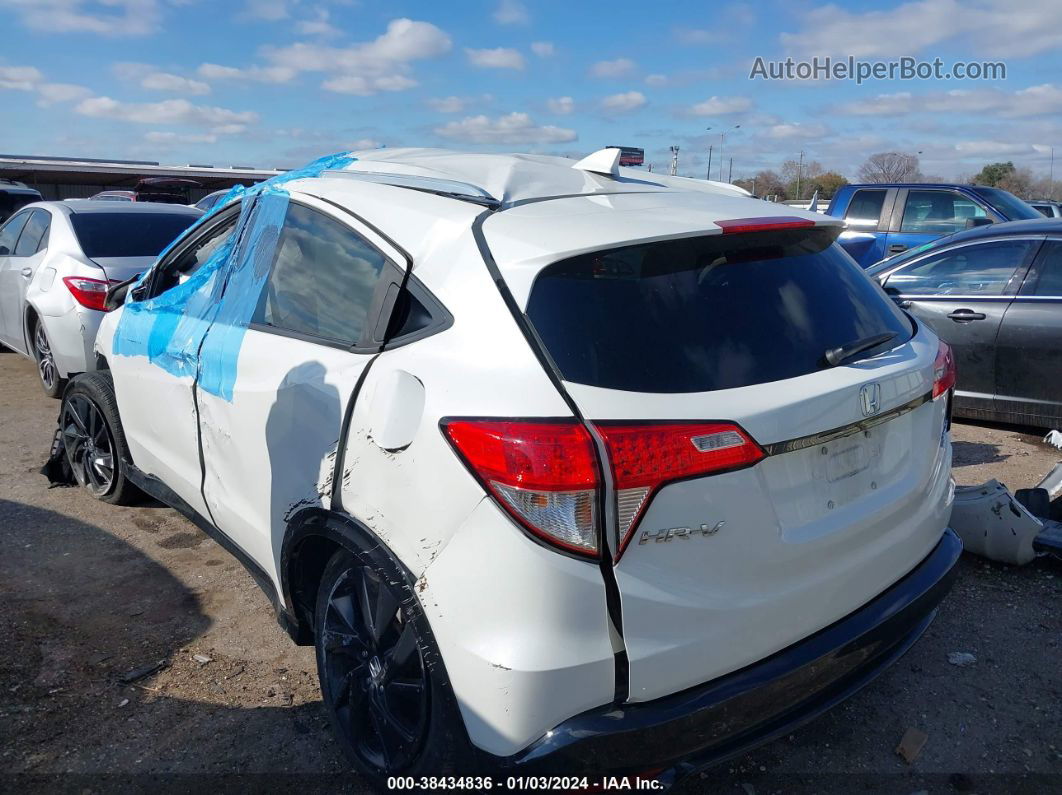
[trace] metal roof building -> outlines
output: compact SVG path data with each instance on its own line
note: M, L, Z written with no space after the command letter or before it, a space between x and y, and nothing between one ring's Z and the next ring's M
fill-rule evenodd
M191 195L193 202L211 192L239 184L248 185L271 177L289 169L263 169L241 166L216 167L211 165L164 165L151 161L116 160L0 154L0 177L23 182L39 191L45 200L56 200L68 198L86 198L103 190L132 189L142 177L177 177L194 179L202 183L202 188L193 190Z

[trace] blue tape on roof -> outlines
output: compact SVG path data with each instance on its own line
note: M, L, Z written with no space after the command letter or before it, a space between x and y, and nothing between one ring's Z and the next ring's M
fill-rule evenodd
M231 402L242 340L256 308L274 256L287 208L288 194L283 185L294 180L317 177L326 170L342 169L356 158L338 154L323 157L302 168L289 171L246 189L238 185L162 253L157 263L174 245L233 200L242 199L240 216L232 235L184 282L155 297L142 301L126 302L113 339L113 354L123 356L144 356L156 366L177 377L198 378L201 389ZM148 277L149 269L137 283Z

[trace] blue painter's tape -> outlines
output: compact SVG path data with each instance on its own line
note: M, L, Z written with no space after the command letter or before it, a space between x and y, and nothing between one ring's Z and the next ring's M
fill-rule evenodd
M271 267L287 207L287 192L282 186L291 181L316 177L325 171L341 169L355 160L340 154L323 157L302 168L289 171L246 189L238 185L213 209L190 227L189 232L235 199L242 199L240 217L233 233L189 279L154 298L125 304L114 336L113 353L120 356L143 356L173 376L198 378L202 389L231 402L240 348ZM187 232L163 251L163 257Z

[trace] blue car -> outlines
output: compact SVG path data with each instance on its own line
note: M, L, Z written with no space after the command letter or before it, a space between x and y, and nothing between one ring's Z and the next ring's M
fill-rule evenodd
M885 258L925 244L940 237L966 229L1003 221L1043 219L1039 212L1007 191L992 187L950 184L879 183L845 185L835 193L826 214L847 220L847 227L837 241L864 268Z

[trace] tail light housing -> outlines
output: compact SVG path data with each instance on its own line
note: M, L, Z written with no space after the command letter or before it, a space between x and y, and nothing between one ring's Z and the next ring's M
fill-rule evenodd
M81 277L64 277L62 281L78 303L87 308L102 311L106 311L104 304L110 284L106 281Z
M934 363L934 381L932 393L932 398L935 399L948 393L956 384L957 371L953 352L951 347L941 339Z
M489 420L443 420L443 433L468 468L500 505L534 537L574 555L597 558L600 554L598 501L600 497L599 464L593 439L579 421ZM657 490L674 481L721 473L751 466L766 456L762 448L738 425L726 422L696 423L602 423L594 426L606 444L616 493L620 545L616 558L623 552Z

